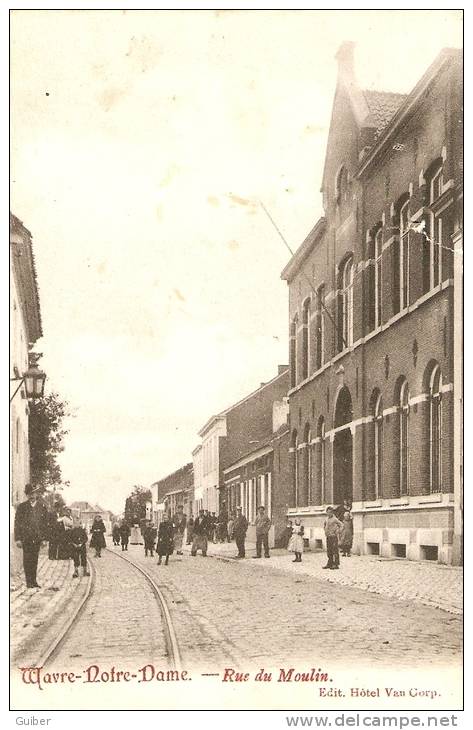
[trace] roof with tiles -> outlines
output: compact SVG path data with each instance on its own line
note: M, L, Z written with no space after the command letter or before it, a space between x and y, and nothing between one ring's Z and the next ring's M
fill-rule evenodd
M363 93L367 104L369 108L369 116L367 122L368 125L373 125L376 129L376 137L378 137L388 124L392 118L406 99L408 95L390 92L371 90L364 90Z

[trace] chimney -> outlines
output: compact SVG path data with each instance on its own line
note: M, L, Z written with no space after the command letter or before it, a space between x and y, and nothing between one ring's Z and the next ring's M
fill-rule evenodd
M288 370L288 365L280 365L282 364L278 365L278 376L282 374L287 370Z
M347 81L354 81L355 77L354 68L354 53L355 43L352 41L344 41L339 48L335 56L338 62L338 73L339 77Z

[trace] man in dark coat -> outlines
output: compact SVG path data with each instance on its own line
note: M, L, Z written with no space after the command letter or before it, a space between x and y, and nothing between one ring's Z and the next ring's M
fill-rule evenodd
M205 514L204 510L200 510L199 515L194 522L193 539L191 550L191 555L196 557L198 549L202 550L202 556L207 557L208 541L208 537L210 526L210 518Z
M128 551L128 546L130 534L130 528L127 522L123 520L121 525L119 529L120 531L120 535L122 551Z
M42 542L46 540L48 531L48 511L46 506L40 498L41 487L37 487L28 483L25 488L25 495L28 499L19 505L16 511L14 525L14 538L18 547L23 547L23 562L27 588L39 588L37 581L37 568L39 552Z
M238 505L237 510L237 515L233 527L233 535L238 549L238 553L237 558L245 558L245 540L248 527L248 522L246 518L242 513L242 507Z

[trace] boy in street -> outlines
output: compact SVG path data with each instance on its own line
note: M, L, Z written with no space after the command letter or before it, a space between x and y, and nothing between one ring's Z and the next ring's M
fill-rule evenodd
M143 534L144 541L145 557L147 557L149 552L151 557L153 557L154 551L157 535L157 530L154 526L151 520L144 529Z
M82 526L78 517L75 517L73 521L73 526L69 534L69 543L71 548L72 556L74 563L74 572L72 577L76 578L80 576L78 570L80 566L82 567L84 576L89 576L90 574L87 568L87 540L88 540L86 531Z
M260 506L258 509L258 514L255 521L256 531L256 554L255 558L261 558L261 549L263 545L265 558L270 558L269 549L269 544L268 535L271 525L271 519L266 515L264 506Z
M324 523L324 529L326 537L327 551L327 563L322 569L339 569L339 551L338 547L339 535L342 525L341 521L335 516L334 511L332 507L327 507L326 511L327 517Z

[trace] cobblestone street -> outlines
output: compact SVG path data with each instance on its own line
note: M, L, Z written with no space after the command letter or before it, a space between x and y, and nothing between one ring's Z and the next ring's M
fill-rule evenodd
M371 665L412 667L420 658L428 664L460 663L462 620L443 611L403 600L397 600L349 586L335 584L304 574L299 575L270 567L269 561L225 561L209 558L172 555L169 566L158 566L156 559L144 558L142 547L133 547L129 555L158 577L158 582L165 591L183 653L183 663L213 668L225 658L237 657L256 666L298 661L341 663L367 663Z

